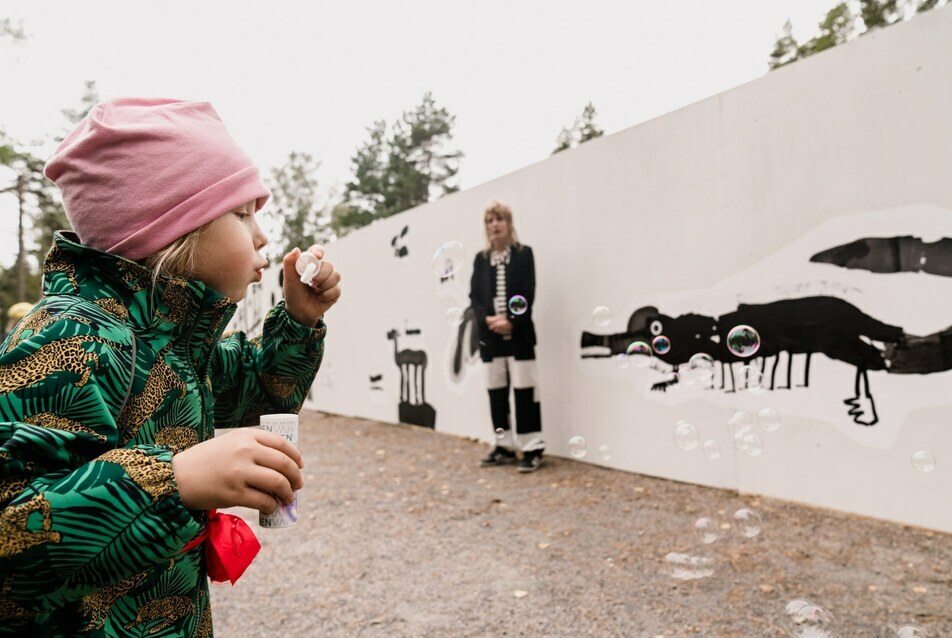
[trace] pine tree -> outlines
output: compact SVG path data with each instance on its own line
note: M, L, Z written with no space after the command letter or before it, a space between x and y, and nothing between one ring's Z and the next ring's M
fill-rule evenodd
M280 257L289 252L295 247L305 250L314 243L326 244L332 237L329 222L329 214L319 202L317 172L319 165L310 154L305 153L291 152L285 165L280 168L272 170L268 185L272 193L266 212L268 216L278 222L278 236L269 252L271 257Z
M595 117L597 112L592 102L588 102L583 109L581 116L577 117L571 128L563 127L557 138L557 145L551 154L553 155L559 152L573 148L580 144L603 135L604 131L595 124Z
M378 219L384 218L459 190L456 178L463 152L451 148L452 134L455 118L446 108L438 107L431 93L426 92L416 109L406 112L388 128L385 121L377 121L368 129L369 139L358 148L351 160L354 177L345 187L345 201L334 208L338 214L331 214L331 227L340 235Z
M777 39L774 50L771 53L768 62L769 69L772 70L790 63L798 59L798 54L799 46L796 39L793 35L791 21L788 19L784 25L783 30L783 34Z

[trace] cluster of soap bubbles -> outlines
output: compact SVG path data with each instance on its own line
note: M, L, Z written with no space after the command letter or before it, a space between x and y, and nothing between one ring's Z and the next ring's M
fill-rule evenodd
M672 552L666 555L665 560L673 567L671 575L675 578L682 580L692 580L712 576L714 560L703 548L712 545L733 529L735 534L744 539L753 539L760 535L762 527L761 516L750 508L741 508L735 511L730 522L726 521L720 522L710 517L702 517L696 520L692 530L703 547L699 555L690 555Z
M753 539L760 535L762 528L762 517L755 511L748 508L740 508L733 513L731 522L725 521L719 523L711 517L699 517L694 524L694 531L699 541L704 545L710 545L721 539L725 534L731 530L737 535L745 539Z
M754 428L754 418L748 413L744 411L737 411L728 422L728 427L733 443L738 450L752 457L760 456L764 452L763 440ZM687 420L681 419L676 422L673 434L674 442L679 448L690 451L700 447L705 457L711 460L715 460L721 457L721 448L719 443L712 439L701 441L697 428ZM781 418L777 411L771 408L764 408L756 414L756 423L763 431L772 432L778 430L781 426Z
M763 440L754 428L754 419L747 411L737 411L728 422L728 429L737 450L753 457L759 456L764 452ZM766 431L774 431L780 428L780 418L778 413L770 408L766 408L757 413L756 424Z
M588 445L584 437L576 435L571 437L568 442L569 450L571 456L576 459L582 459L588 455ZM601 444L597 449L597 453L600 459L604 462L610 461L613 456L610 447L605 444Z

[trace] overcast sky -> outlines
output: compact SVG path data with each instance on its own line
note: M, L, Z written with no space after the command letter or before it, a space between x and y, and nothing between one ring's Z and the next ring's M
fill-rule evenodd
M24 25L26 42L0 41L0 73L4 89L0 105L0 127L16 140L48 139L67 130L61 109L78 107L86 80L96 80L101 98L136 95L211 101L232 133L264 171L283 163L290 151L307 151L322 163L317 176L324 189L348 181L351 154L366 138L366 128L377 119L391 121L416 105L427 90L456 116L455 145L465 153L459 176L465 189L549 157L561 127L571 124L589 100L598 109L597 124L611 134L764 75L767 57L785 21L791 18L797 38L808 39L834 0L745 0L591 1L525 0L287 1L268 3L235 0L146 3L128 0L68 2L4 0L0 14ZM15 251L15 200L5 194L0 197L0 263L12 263ZM36 151L46 158L53 148L48 144ZM10 175L0 171L1 189Z

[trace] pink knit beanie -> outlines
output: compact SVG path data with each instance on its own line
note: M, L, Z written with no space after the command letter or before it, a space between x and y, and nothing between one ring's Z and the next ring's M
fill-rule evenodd
M145 258L184 235L227 212L254 199L258 211L270 197L257 168L232 139L214 108L207 103L151 98L119 98L97 104L61 144L45 166L44 174L56 183L62 194L67 216L82 244L134 260Z

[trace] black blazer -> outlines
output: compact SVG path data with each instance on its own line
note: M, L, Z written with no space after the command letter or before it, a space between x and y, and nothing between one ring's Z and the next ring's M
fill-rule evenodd
M522 295L529 306L524 314L514 315L507 307L506 314L513 327L511 341L505 342L500 334L491 331L485 323L486 316L494 313L493 299L496 293L495 268L491 266L487 253L480 250L474 261L470 298L479 338L480 359L488 362L495 356L506 354L521 359L533 359L536 337L532 317L535 288L534 258L531 248L524 244L518 248L512 247L510 261L506 268L506 301L517 295Z

